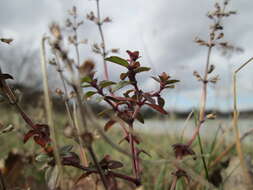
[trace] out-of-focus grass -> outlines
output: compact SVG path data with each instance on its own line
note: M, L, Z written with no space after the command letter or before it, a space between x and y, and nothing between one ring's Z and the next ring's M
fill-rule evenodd
M151 157L142 153L143 175L144 189L153 190L168 189L172 179L171 173L174 171L174 167L171 161L174 157L171 145L180 142L180 134L177 135L165 133L157 134L158 133L153 134L151 128L150 132L139 132L140 139L142 142L139 148L144 150L149 153ZM21 118L16 114L15 110L9 110L0 109L0 120L4 125L13 124L15 128L13 131L0 136L1 149L0 154L0 158L2 161L7 158L9 152L13 151L21 154L22 155L32 155L32 163L22 171L25 176L33 176L36 184L41 187L45 187L44 172L41 168L42 166L34 160L35 155L40 153L42 151L39 146L35 145L32 140L25 144L23 142L23 135L28 130L25 126L25 124ZM107 154L111 155L112 159L122 161L125 167L119 170L131 176L131 159L115 150L100 137L97 135L96 140L94 144L94 148L100 160ZM208 160L208 164L216 158L226 147L226 143L220 144L221 139L221 135L217 133L217 136L208 141L202 140L204 155ZM67 119L64 114L56 114L54 116L55 123L57 130L57 135L59 135L59 142L60 146L71 144L74 145L74 151L79 153L77 144L73 139L69 139L64 136L63 135L64 126L66 125ZM198 173L204 171L200 155L197 155L197 160L189 159L185 163L191 166L189 167ZM123 136L117 126L106 133L113 142L119 142ZM43 110L39 109L29 109L26 111L30 114L40 123L45 122L40 118L44 118ZM67 178L76 179L82 172L69 167L65 167L65 173ZM184 189L185 185L184 181L179 181L178 189ZM120 145L123 149L128 150L128 144L123 141ZM223 160L224 160L235 155L234 148ZM194 152L200 152L196 142L193 146ZM210 176L215 168L208 169ZM251 153L251 149L247 149L244 151ZM101 120L102 125L105 121Z

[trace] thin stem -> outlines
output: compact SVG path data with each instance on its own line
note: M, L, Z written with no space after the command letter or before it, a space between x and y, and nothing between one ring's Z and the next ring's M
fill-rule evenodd
M91 145L90 143L84 142L87 147L87 148L96 167L98 171L104 186L106 190L108 189L107 181L104 173L102 169L97 160L97 158L95 154ZM82 124L84 128L84 133L88 133L87 122L86 123L85 112L84 107L82 102L80 92L76 86L77 85L74 85L72 86L76 94L77 98L77 102L79 106L79 109L81 117Z
M87 147L88 150L95 165L95 166L97 169L103 183L105 189L107 190L108 188L108 186L106 178L104 174L104 172L101 167L98 161L91 145Z
M45 42L47 39L47 37L43 37L41 41L41 64L43 79L43 84L45 101L47 120L47 122L49 126L50 132L51 137L54 151L53 152L59 171L59 175L60 179L61 179L63 172L62 166L61 164L61 160L59 152L59 147L57 142L56 131L55 127L54 126L52 108L52 103L50 97L48 83L48 79L47 68L46 57ZM60 180L60 185L62 189L62 180Z
M170 186L170 190L175 190L176 188L176 186L178 178L177 176L174 176L171 187Z
M244 159L244 155L243 150L240 139L240 133L238 127L238 117L237 100L237 87L236 83L237 83L236 79L236 74L249 63L253 60L253 58L251 58L247 61L234 72L233 77L233 98L234 102L233 115L233 125L234 131L236 138L236 147L238 155L240 160L240 164L244 172L243 173L247 182L250 188L251 186L252 188L253 183L250 175L247 168L246 163Z
M74 25L73 29L75 37L74 47L75 47L76 56L77 62L77 66L80 66L80 55L79 50L78 35L77 31L78 27L77 22L77 17L78 16L74 15Z
M207 58L205 69L205 71L204 75L203 84L201 92L201 96L200 109L198 123L195 132L192 137L188 143L188 146L191 146L194 141L198 135L201 127L204 122L205 116L206 103L207 91L207 84L208 70L210 62L210 57L212 49L211 42L210 45L208 49Z
M203 155L204 153L202 144L200 135L198 133L198 138L199 148L200 146L201 157L203 164L205 172L206 179L208 180L209 178L208 170L205 158Z
M131 125L129 125L129 129L130 131L128 135L129 135L129 140L130 148L132 155L132 162L133 172L136 177L136 179L139 179L140 178L138 168L137 151L135 146L135 142L133 136L133 126Z
M198 142L201 154L201 157L203 164L204 167L206 178L208 181L209 177L206 161L204 156L204 152L201 140L200 134L198 133L197 139L198 137ZM195 124L196 126L198 122L197 112L194 112L194 116Z
M64 78L59 61L59 59L56 53L57 52L54 52L55 54L57 70L59 74L61 82L63 87L64 93L65 94L63 98L67 114L70 122L72 126L76 129L78 134L79 134L80 128L77 122L75 122L75 116L71 110L69 103L68 92L66 83L64 79ZM85 151L82 145L82 140L80 136L78 136L79 143L78 143L80 151L81 158L84 165L85 166L89 165L88 164L87 161Z
M103 32L101 19L100 12L100 0L96 0L97 10L97 20L98 18L97 27L98 25L99 33L101 38L102 44L102 55L104 67L104 71L105 79L108 80L109 80L109 76L107 62L105 61L106 55L106 48L104 36Z
M78 120L77 108L76 103L73 104L73 108L74 124L75 128L77 132L78 142L78 144L80 151L82 163L84 166L88 167L88 161L87 159L85 150L83 146L83 141L81 137L81 132Z

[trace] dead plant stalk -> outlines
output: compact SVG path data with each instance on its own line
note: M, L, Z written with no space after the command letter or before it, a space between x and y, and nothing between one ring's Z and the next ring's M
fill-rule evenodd
M54 150L53 152L55 157L57 166L59 169L59 173L60 187L62 187L62 182L61 180L63 172L63 168L62 168L60 156L59 151L59 147L57 141L56 132L53 120L52 104L49 91L48 80L47 66L46 57L45 43L48 38L47 37L43 37L41 41L41 66L43 78L43 88L45 101L46 113L47 118L47 122L49 126L52 142Z
M244 155L243 150L240 139L240 134L238 126L238 117L237 98L237 80L236 82L237 77L237 73L238 73L248 64L253 60L253 57L252 57L243 64L237 69L234 71L233 76L233 99L234 103L233 110L233 126L236 139L236 147L238 155L240 160L240 164L243 171L243 173L247 182L250 187L252 187L253 183L252 184L252 179L250 175L246 166L246 163L244 159Z

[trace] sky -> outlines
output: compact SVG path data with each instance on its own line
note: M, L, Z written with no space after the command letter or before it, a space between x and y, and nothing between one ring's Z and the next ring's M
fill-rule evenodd
M203 72L207 53L207 48L201 47L194 43L194 38L198 36L206 40L208 32L210 21L206 16L207 12L213 9L213 4L217 1L209 0L132 0L100 0L102 17L108 16L112 19L112 23L107 24L103 27L107 48L120 48L120 56L127 57L125 50L136 50L140 51L141 56L140 62L145 66L151 67L152 71L139 78L144 89L148 90L157 88L156 83L149 76L153 76L165 72L169 73L171 76L181 81L175 89L170 90L163 94L166 100L168 108L179 110L189 110L199 105L199 99L201 83L196 81L192 74L194 70ZM90 11L96 11L96 5L94 0L42 0L38 1L30 0L1 0L0 13L0 37L12 37L14 41L11 46L3 45L0 46L0 63L2 68L8 69L2 58L6 55L13 54L9 52L18 52L14 55L20 55L29 53L39 49L41 36L48 34L48 25L54 21L63 24L67 16L67 12L73 5L77 6L80 18L84 20L84 24L80 30L79 34L80 38L88 39L89 43L81 48L81 56L82 60L89 58L94 59L97 64L97 73L102 79L102 61L98 56L91 52L91 44L100 42L99 34L96 26L85 18ZM237 11L237 15L232 16L224 20L225 31L225 39L231 43L243 48L244 52L239 54L235 53L230 58L222 56L219 50L215 50L211 56L211 63L216 66L215 74L219 74L220 80L217 85L211 85L208 89L208 96L207 107L220 109L225 111L232 107L232 89L231 73L243 63L252 56L253 42L253 24L251 20L253 14L252 10L253 4L253 0L231 0L228 8ZM252 74L253 64L250 65L238 75L238 93L239 109L253 109L252 93L253 91ZM123 70L120 67L109 64L109 69L111 80L118 80L118 73ZM38 62L30 66L31 71L36 75L40 74ZM18 64L20 60L17 56L12 56L12 64ZM17 71L14 74L18 79L23 80L19 76L21 72Z

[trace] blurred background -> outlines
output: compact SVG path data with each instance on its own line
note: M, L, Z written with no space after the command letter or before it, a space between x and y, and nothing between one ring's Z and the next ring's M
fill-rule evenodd
M166 99L166 108L175 112L185 112L198 107L201 83L198 82L192 74L195 69L201 74L206 61L207 49L199 46L193 42L197 36L207 40L210 21L205 14L213 7L213 1L205 1L199 0L189 1L181 0L175 1L153 0L130 0L126 1L104 0L101 3L101 11L102 17L110 16L112 23L104 25L105 40L108 48L119 48L121 57L127 57L125 52L127 49L140 51L142 64L154 70L139 78L144 89L156 88L156 83L149 76L158 74L164 71L181 81L175 89L167 91L164 95ZM0 36L15 39L11 45L0 45L0 62L2 69L15 77L15 83L34 92L40 91L42 85L39 56L40 41L43 35L47 35L49 23L56 22L63 25L68 15L67 11L74 5L78 6L79 19L84 20L84 24L81 28L79 35L81 39L88 39L88 44L81 46L81 60L92 59L96 62L97 75L103 78L102 59L91 51L92 44L100 42L99 34L96 26L85 18L90 11L96 11L96 2L91 0L54 0L44 0L36 2L29 0L16 1L12 0L2 0L0 10ZM232 72L252 55L252 35L253 25L251 21L252 13L251 8L253 4L252 0L232 1L228 7L238 13L224 20L225 32L225 39L241 51L235 50L225 54L217 48L212 55L210 62L216 66L215 74L219 74L220 81L215 85L209 85L207 108L227 112L231 111L232 105ZM239 110L244 111L251 111L253 107L253 102L251 98L253 87L251 80L253 65L249 65L239 76ZM109 64L109 72L112 80L118 80L117 71L122 69L116 65ZM60 82L54 73L54 69L49 66L50 82L53 89Z

